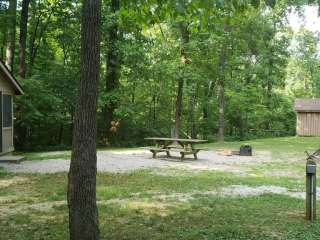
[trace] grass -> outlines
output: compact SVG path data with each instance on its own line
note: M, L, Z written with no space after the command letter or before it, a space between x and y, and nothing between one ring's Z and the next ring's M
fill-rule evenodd
M312 151L320 147L320 137L283 137L279 138L270 138L238 142L210 143L202 145L204 146L213 149L222 149L226 148L231 149L238 149L241 145L245 145L247 144L252 145L253 149L260 150L266 150L271 151L274 156L279 155L291 153L302 155L304 155L304 151Z
M185 240L202 239L258 239L262 240L281 239L319 239L320 233L320 220L311 225L304 220L304 200L277 194L267 194L242 198L238 197L229 197L213 194L205 194L232 185L258 186L267 185L286 187L290 191L304 191L304 150L314 150L318 145L320 138L297 138L293 137L248 141L255 151L272 151L273 162L250 166L249 174L234 174L217 171L197 171L170 169L166 170L142 170L124 174L99 173L97 180L97 195L100 219L101 239L181 239ZM66 193L67 175L62 173L58 174L19 174L9 173L0 169L0 239L24 240L29 239L44 239L49 240L68 239L68 211L66 203ZM207 144L207 147L214 149L237 149L243 142L222 143ZM274 176L267 174L280 170L294 175Z
M70 159L71 157L71 151L69 150L67 151L60 151L40 152L16 152L15 155L22 155L26 157L26 160L30 161L35 160L40 160L59 159ZM122 152L134 150L140 148L116 148L105 147L101 148L98 148L98 151L113 151Z
M200 146L204 148L212 149L216 150L221 149L233 149L238 150L241 145L249 144L256 150L266 150L271 151L274 156L282 156L284 152L285 155L293 153L295 154L297 153L301 156L305 156L304 151L308 151L312 152L316 148L320 147L320 137L284 137L280 138L270 138L238 142L240 141L233 142L215 143L201 144ZM71 151L53 151L49 152L17 152L16 154L25 156L27 160L37 160L60 159L69 159L71 156ZM140 148L99 148L98 151L118 151L116 152L135 150Z

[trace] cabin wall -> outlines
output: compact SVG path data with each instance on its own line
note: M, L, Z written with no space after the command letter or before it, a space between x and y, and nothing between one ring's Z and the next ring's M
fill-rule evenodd
M2 153L10 152L14 150L13 137L13 125L12 123L12 127L8 127L2 128ZM11 95L13 100L14 93L14 90L11 83L6 79L4 75L0 72L0 90L2 93L2 95Z
M320 113L318 112L298 112L297 115L297 124L296 131L298 136L320 136Z

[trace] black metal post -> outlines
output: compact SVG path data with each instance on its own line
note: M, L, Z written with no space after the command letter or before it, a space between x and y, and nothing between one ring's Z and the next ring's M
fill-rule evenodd
M306 166L306 219L312 222L316 219L316 164L313 160L308 160Z

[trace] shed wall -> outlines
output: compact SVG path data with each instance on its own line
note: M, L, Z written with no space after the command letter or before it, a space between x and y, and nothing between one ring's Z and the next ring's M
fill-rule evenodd
M320 136L320 113L318 112L298 112L297 115L297 135L300 136Z
M2 129L2 153L9 152L14 150L13 139L13 125L12 123L12 127L8 127L0 129L1 131ZM7 80L3 74L3 73L0 72L0 92L1 90L2 94L11 95L13 96L14 94L14 90L11 83Z

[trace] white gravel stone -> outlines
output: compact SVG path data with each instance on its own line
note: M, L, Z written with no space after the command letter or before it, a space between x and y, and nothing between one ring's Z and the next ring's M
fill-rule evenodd
M271 154L268 152L256 152L254 156L250 157L244 156L223 156L219 155L213 151L201 151L198 155L199 159L195 160L191 158L181 161L178 157L169 159L161 155L156 159L152 159L152 154L144 150L138 150L134 151L113 152L109 151L99 151L97 154L99 172L126 172L141 169L168 168L174 168L196 170L215 170L229 172L239 174L243 174L244 170L242 168L246 165L268 162L272 162ZM13 172L36 173L49 173L66 172L69 170L70 160L62 159L53 159L49 160L41 160L25 161L20 164L12 164L0 163L0 167L4 167L8 171Z

